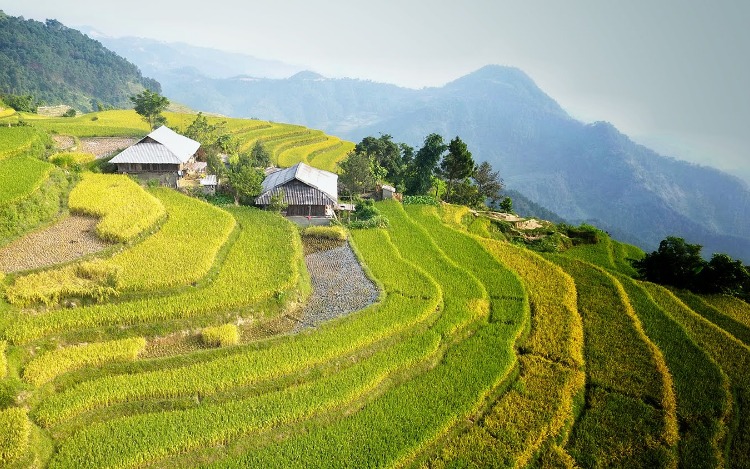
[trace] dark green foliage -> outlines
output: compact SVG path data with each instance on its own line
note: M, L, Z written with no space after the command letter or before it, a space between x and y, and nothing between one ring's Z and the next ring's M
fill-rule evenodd
M343 193L351 195L359 195L374 188L376 181L373 167L374 163L373 158L364 153L353 151L349 155L344 161L340 163L341 172L338 180L339 186Z
M407 171L408 177L406 181L406 190L408 194L419 195L426 194L430 189L432 185L432 179L436 172L440 161L447 148L441 135L433 133L425 137L423 146L417 151L413 159L413 162Z
M6 105L17 111L23 112L36 113L39 104L32 95L23 95L3 94L2 99Z
M355 146L354 153L366 155L371 158L375 165L374 168L377 183L382 178L387 178L387 180L397 186L403 186L407 166L402 155L402 149L409 157L413 151L411 148L404 144L399 144L392 141L392 136L385 134L377 138L370 136L365 138ZM384 170L384 174L381 177L378 173L378 166Z
M750 271L738 260L734 260L726 254L714 254L708 263L701 256L702 245L688 243L682 238L670 236L661 242L658 250L647 254L643 259L633 261L633 265L643 279L656 283L703 293L722 293L747 298L750 293Z
M3 15L0 19L0 93L34 97L33 106L37 105L39 100L51 104L71 104L81 109L92 110L92 99L111 106L125 108L129 105L128 97L136 90L146 88L159 92L161 88L158 82L143 77L137 67L76 30L67 28L56 20L47 20L46 23Z
M509 198L507 196L502 199L498 205L498 207L501 212L508 213L514 213L513 210L513 201L510 196Z
M77 114L75 109L71 108L64 112L62 116L63 117L75 117L76 115Z
M353 229L382 228L386 228L389 226L389 222L388 218L380 214L380 211L374 206L374 202L370 199L361 199L356 202L353 218L349 223L348 226Z
M251 151L250 156L251 164L257 167L261 168L265 168L271 166L271 155L264 145L261 140L257 140L254 145Z
M576 227L562 223L558 225L558 230L571 239L573 245L590 244L597 244L603 236L605 236L603 232L592 225L582 224Z
M403 197L403 205L430 205L439 206L440 202L435 197L427 195L408 195Z
M218 157L218 153L233 154L238 150L239 145L236 140L226 128L226 121L223 121L211 124L201 111L194 120L181 134L198 142L202 145L198 151L197 157L199 160L209 162L214 170L220 166L213 162L208 161L213 157ZM210 174L220 174L215 171Z
M250 160L249 154L241 155L236 163L231 165L227 174L228 179L234 193L235 203L240 203L240 201L246 204L253 204L252 199L260 194L263 180L265 176L263 171L255 167Z
M275 212L280 212L284 210L289 206L284 201L285 192L282 190L278 190L271 195L269 204L266 208L270 211Z
M357 202L355 206L355 218L359 220L367 220L375 216L380 214L379 210L375 207L373 201L370 199L365 199Z
M740 260L735 260L725 254L715 253L698 275L699 290L708 293L722 293L741 297L750 294L750 271L744 266Z
M476 171L476 167L471 152L469 152L466 144L459 137L455 137L448 145L448 153L443 159L440 165L441 175L445 178L447 185L446 200L450 202L454 200L454 187L459 184L467 178L472 177Z
M483 198L482 203L487 201L489 206L497 204L501 197L500 194L503 188L503 182L499 175L499 171L493 171L491 164L484 160L477 168L473 177L479 196ZM512 202L511 209L507 212L512 212ZM506 197L501 203L505 202Z
M207 153L206 156L207 170L208 174L213 174L220 178L225 174L226 170L226 166L217 153Z
M166 123L166 119L161 113L166 109L169 104L169 99L147 89L142 92L134 96L130 96L130 101L134 104L136 113L142 116L143 120L148 123L152 130Z

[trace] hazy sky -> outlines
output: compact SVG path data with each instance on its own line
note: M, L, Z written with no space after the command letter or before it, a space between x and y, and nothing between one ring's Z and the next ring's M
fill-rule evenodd
M217 48L302 65L330 77L355 77L412 87L439 86L487 64L511 65L522 69L570 113L583 121L608 120L637 141L668 155L717 167L750 180L750 0L463 0L459 1L401 0L211 0L207 1L177 0L0 0L0 9L11 15L37 19L54 18L71 27L89 25L111 36L139 36Z

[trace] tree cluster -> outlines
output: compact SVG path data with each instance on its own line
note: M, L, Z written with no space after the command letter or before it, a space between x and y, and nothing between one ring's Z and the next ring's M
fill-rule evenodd
M643 279L656 283L668 285L701 293L721 293L740 297L746 300L750 300L750 267L746 266L739 260L735 260L726 254L718 253L714 254L710 260L706 261L701 255L702 246L697 244L689 244L683 238L675 237L668 237L660 243L658 250L647 254L643 259L633 261L633 265Z
M48 20L44 23L2 14L0 18L0 94L6 94L23 96L32 95L37 104L68 104L85 111L92 110L92 99L105 105L126 108L133 88L144 88L159 92L161 88L159 82L143 77L137 67L106 48L100 43L75 30L66 27L56 20Z
M458 136L446 144L442 136L438 134L430 134L424 139L423 146L416 150L408 145L394 142L392 136L385 134L377 138L370 136L363 139L340 165L341 171L339 182L342 193L356 196L373 190L377 184L390 183L399 191L408 195L423 195L432 194L448 202L480 207L488 203L494 206L501 198L500 193L503 187L502 179L489 163L484 162L477 166L473 157L466 144Z

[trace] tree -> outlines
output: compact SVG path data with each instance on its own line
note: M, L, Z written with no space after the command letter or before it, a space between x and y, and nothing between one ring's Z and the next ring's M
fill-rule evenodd
M481 163L474 174L473 178L477 186L477 190L480 196L485 200L489 200L489 205L496 205L501 198L500 192L503 190L503 184L502 180L499 176L499 172L492 171L492 166L486 161Z
M370 136L366 137L359 143L355 147L354 152L364 154L371 158L376 163L385 170L383 176L385 178L394 185L403 185L406 170L406 166L402 156L402 150L408 154L411 148L403 144L398 144L392 141L392 135L385 134L377 138Z
M424 140L423 146L417 151L409 168L406 183L406 192L412 195L423 195L427 193L433 185L432 181L437 171L438 165L443 155L448 148L439 134L434 133L427 136Z
M207 170L208 174L213 174L220 178L224 176L226 171L226 167L224 163L218 154L219 153L208 153L206 156Z
M239 204L241 200L250 205L250 200L260 195L262 188L262 183L265 177L264 172L252 165L248 155L241 155L236 163L231 165L227 175L229 182L232 188L235 200L235 204Z
M376 164L371 157L364 153L352 151L345 160L339 164L341 171L338 180L339 185L343 192L350 195L357 195L369 190L373 189L376 183L376 176L374 168Z
M208 161L208 155L222 153L226 154L235 153L239 147L239 143L229 132L226 128L226 120L212 124L200 111L195 119L187 128L182 131L183 135L201 143L201 147L197 158Z
M166 123L166 119L161 113L166 109L170 102L167 98L149 90L145 89L144 91L137 95L129 97L131 101L135 106L136 113L142 116L143 120L148 123L152 130Z
M669 285L681 288L692 289L696 287L698 275L705 268L706 263L701 256L702 245L686 243L683 238L669 236L660 242L658 250L647 254L643 259L634 261L633 265L643 279L656 283Z
M284 201L285 193L283 189L279 189L271 195L269 204L267 207L268 210L274 212L280 212L286 210L289 205Z
M514 213L513 210L513 202L511 198L506 196L500 201L499 206L498 205L500 211L504 213Z
M452 199L454 186L475 173L476 167L471 154L468 150L467 146L459 137L455 137L448 145L448 153L443 159L440 166L442 175L446 181L446 200L450 202Z
M728 255L719 253L715 253L705 267L698 276L698 290L707 293L720 293L738 296L742 296L745 293L750 293L750 273L740 260L734 260Z
M39 103L36 100L32 95L20 95L6 94L2 96L2 98L6 105L17 111L22 112L36 113L38 108Z
M271 155L268 151L264 145L260 140L256 140L256 141L251 151L250 156L251 163L256 167L265 168L271 166Z

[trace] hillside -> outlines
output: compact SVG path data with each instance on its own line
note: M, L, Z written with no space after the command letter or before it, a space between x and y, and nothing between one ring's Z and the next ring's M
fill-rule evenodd
M389 228L350 230L349 242L380 292L373 305L313 327L301 328L300 308L311 301L312 278L344 267L337 257L323 264L309 256L348 246L318 239L276 214L247 207L213 205L166 188L147 188L122 175L75 172L51 164L48 130L78 138L146 133L133 111L111 111L69 119L36 118L32 127L0 127L0 165L24 177L13 178L13 192L0 197L0 226L16 228L0 241L0 286L0 464L9 467L483 467L750 467L750 305L728 296L701 296L635 280L628 260L644 254L599 232L596 243L581 244L561 253L538 254L504 239L484 216L475 216L465 206L376 203L390 222ZM96 228L72 233L74 242L49 244L69 254L92 235L107 243L76 260L50 261L33 270L17 265L22 254L49 259L42 239L69 219L89 219ZM283 124L232 118L227 125L249 143L256 132L311 140L322 138L319 131ZM353 304L370 295L339 279L338 291ZM274 157L306 158L315 165L314 150L285 155L280 143ZM167 114L171 125L192 120L192 115ZM18 212L39 214L32 223Z
M468 145L478 161L486 160L499 170L508 187L573 223L591 222L629 242L651 251L663 237L677 233L693 242L704 245L707 253L722 251L750 262L750 190L744 181L715 169L665 157L633 142L607 122L585 124L570 117L554 100L542 92L521 70L490 65L442 87L417 90L360 80L328 78L301 73L286 79L266 79L243 77L212 79L195 70L164 71L159 77L168 95L193 107L234 116L257 117L306 125L355 141L369 135L390 134L397 140L419 147L425 136L433 132L450 137L459 135Z
M53 20L48 20L44 23L6 15L0 10L0 94L30 95L48 105L69 105L81 111L91 111L96 100L103 106L126 108L132 106L128 98L146 88L159 92L161 87L155 80L143 77L137 67L90 38Z

